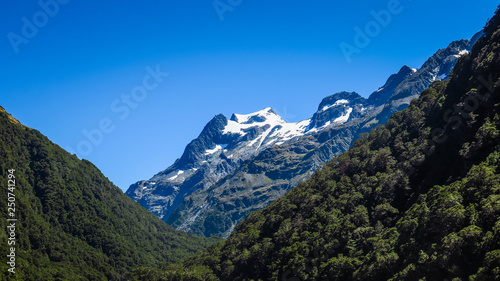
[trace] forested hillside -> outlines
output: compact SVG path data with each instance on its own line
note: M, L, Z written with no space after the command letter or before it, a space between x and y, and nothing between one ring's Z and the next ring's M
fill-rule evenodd
M3 261L1 267L0 280L122 280L130 278L132 270L139 266L153 266L187 257L208 246L214 240L192 236L172 228L125 195L119 188L115 186L89 161L78 159L51 142L39 132L22 125L0 106L0 177L2 181L0 192L2 200L0 211L0 223L4 229L0 234L0 249L5 262L12 246L15 248L15 274L6 270L12 267ZM17 219L14 230L5 228L12 223L6 219ZM14 238L15 244L8 244L8 237L12 237L11 232L15 233ZM8 178L16 181L8 185ZM16 204L7 206L8 197L10 202Z
M478 40L469 54L461 57L448 81L434 83L404 110L393 115L386 125L377 128L358 140L351 149L333 160L310 179L264 209L253 213L239 225L229 239L181 263L164 265L161 269L147 268L137 271L137 280L398 280L500 280L500 16L498 10L485 28L485 35Z

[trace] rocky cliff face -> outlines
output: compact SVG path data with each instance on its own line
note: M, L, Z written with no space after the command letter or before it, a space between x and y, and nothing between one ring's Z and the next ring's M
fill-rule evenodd
M445 79L460 56L467 53L472 44L469 40L454 41L446 48L438 51L418 70L404 65L399 72L390 76L385 84L366 99L354 92L342 92L323 98L312 118L296 123L287 123L270 108L246 115L235 114L229 119L222 115L217 116L209 122L200 135L187 146L183 155L171 166L147 181L140 181L129 188L127 194L176 228L200 235L227 237L238 223L251 211L265 207L289 190L310 177L315 170L334 157L347 150L360 133L366 132L377 125L382 124L395 112L404 108L435 80Z

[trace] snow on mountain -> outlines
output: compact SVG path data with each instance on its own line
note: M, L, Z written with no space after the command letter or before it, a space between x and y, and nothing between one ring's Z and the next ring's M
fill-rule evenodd
M335 102L335 103L331 105L327 105L322 108L321 111L325 111L333 107L345 104L348 104L349 102L348 100L344 99L340 99Z
M332 123L338 124L342 124L348 121L349 117L353 110L353 108L348 108L345 114L333 120Z
M244 137L250 129L258 127L262 128L261 133L249 141L244 143L247 147L252 147L258 151L264 149L270 145L281 144L296 137L304 135L306 129L309 124L310 120L306 120L295 123L288 123L271 108L268 107L257 112L245 115L239 114L233 114L227 125L224 127L223 134L235 134Z
M364 99L355 93L342 92L328 97L323 100L313 118L289 124L270 107L248 114L233 114L229 120L223 115L216 115L205 127L199 136L187 146L182 156L170 167L154 176L150 180L140 181L130 187L127 194L145 206L164 220L168 219L173 209L177 207L184 197L199 189L206 189L235 170L243 162L255 156L267 148L277 145L283 145L305 135L317 133L327 128L345 123L355 114L360 115L363 109Z
M168 180L174 181L172 180L174 180L180 175L184 173L184 171L180 170L178 171L176 171L174 176L173 174L173 176L168 178ZM154 182L149 183L153 185L157 183Z
M323 99L319 106L317 111L311 119L307 133L314 133L331 126L337 126L346 123L351 118L355 118L361 116L364 110L366 110L367 100L354 92L340 92Z

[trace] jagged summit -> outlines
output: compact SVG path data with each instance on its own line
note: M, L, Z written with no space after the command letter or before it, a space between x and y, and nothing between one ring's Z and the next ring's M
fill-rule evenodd
M338 125L345 123L351 118L355 117L359 117L364 110L364 106L367 101L356 92L340 92L324 98L318 107L318 109L311 119L308 130L312 131L335 124Z
M229 121L233 121L242 124L250 124L254 123L265 122L266 120L273 121L280 123L285 123L287 122L280 117L270 106L259 111L249 114L246 115L233 113Z
M350 92L342 91L326 97L322 100L318 107L318 111L324 111L329 107L333 106L340 103L348 103L352 102L359 103L364 103L365 99L355 92Z
M470 40L459 40L451 42L447 47L439 50L433 55L416 71L407 76L396 88L390 91L391 94L381 113L377 116L376 120L382 124L386 122L394 112L405 109L413 99L418 98L421 92L429 86L433 82L437 80L446 80L448 75L450 74L459 57L469 52L475 41L479 35Z
M367 102L373 106L377 106L381 105L387 101L392 95L397 87L406 79L411 75L418 71L417 69L404 65L399 71L398 73L394 74L389 77L384 85L370 95Z

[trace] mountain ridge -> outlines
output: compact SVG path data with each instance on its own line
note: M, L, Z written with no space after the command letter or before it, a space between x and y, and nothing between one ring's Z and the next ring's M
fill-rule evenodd
M448 47L439 50L423 64L422 68L417 70L404 65L399 71L388 78L385 84L365 99L355 92L340 92L323 98L313 116L309 119L294 123L287 123L270 108L249 114L233 114L230 119L219 115L225 122L214 130L218 132L201 148L194 153L200 157L196 165L179 168L175 163L165 171L182 170L183 173L179 180L193 177L195 184L191 180L184 183L166 182L162 183L173 191L174 187L181 191L165 192L161 188L146 186L147 180L133 185L127 190L127 194L170 224L177 228L209 237L213 235L227 237L237 223L249 212L264 206L309 177L317 169L334 157L347 149L360 133L367 132L376 125L381 124L393 113L407 106L412 99L417 97L420 92L440 75L451 71L450 65L454 64L460 55L467 53L472 41L467 40L453 41ZM214 194L214 189L233 189L238 193L232 194L222 190ZM196 174L184 171L194 167L203 171ZM287 129L292 133L278 137L278 132ZM258 155L270 155L272 161L267 161ZM203 133L192 142L206 139ZM265 122L269 116L275 118L274 123ZM223 194L228 197L221 201L217 197ZM203 161L208 161L208 167L203 170ZM158 176L154 176L150 181L157 183ZM210 159L205 156L207 152L213 153ZM246 204L237 198L247 198ZM264 151L268 149L275 151L269 154ZM192 151L187 145L185 152ZM221 226L217 225L216 221L221 221ZM248 160L255 163L247 165ZM184 154L180 159L185 159Z

